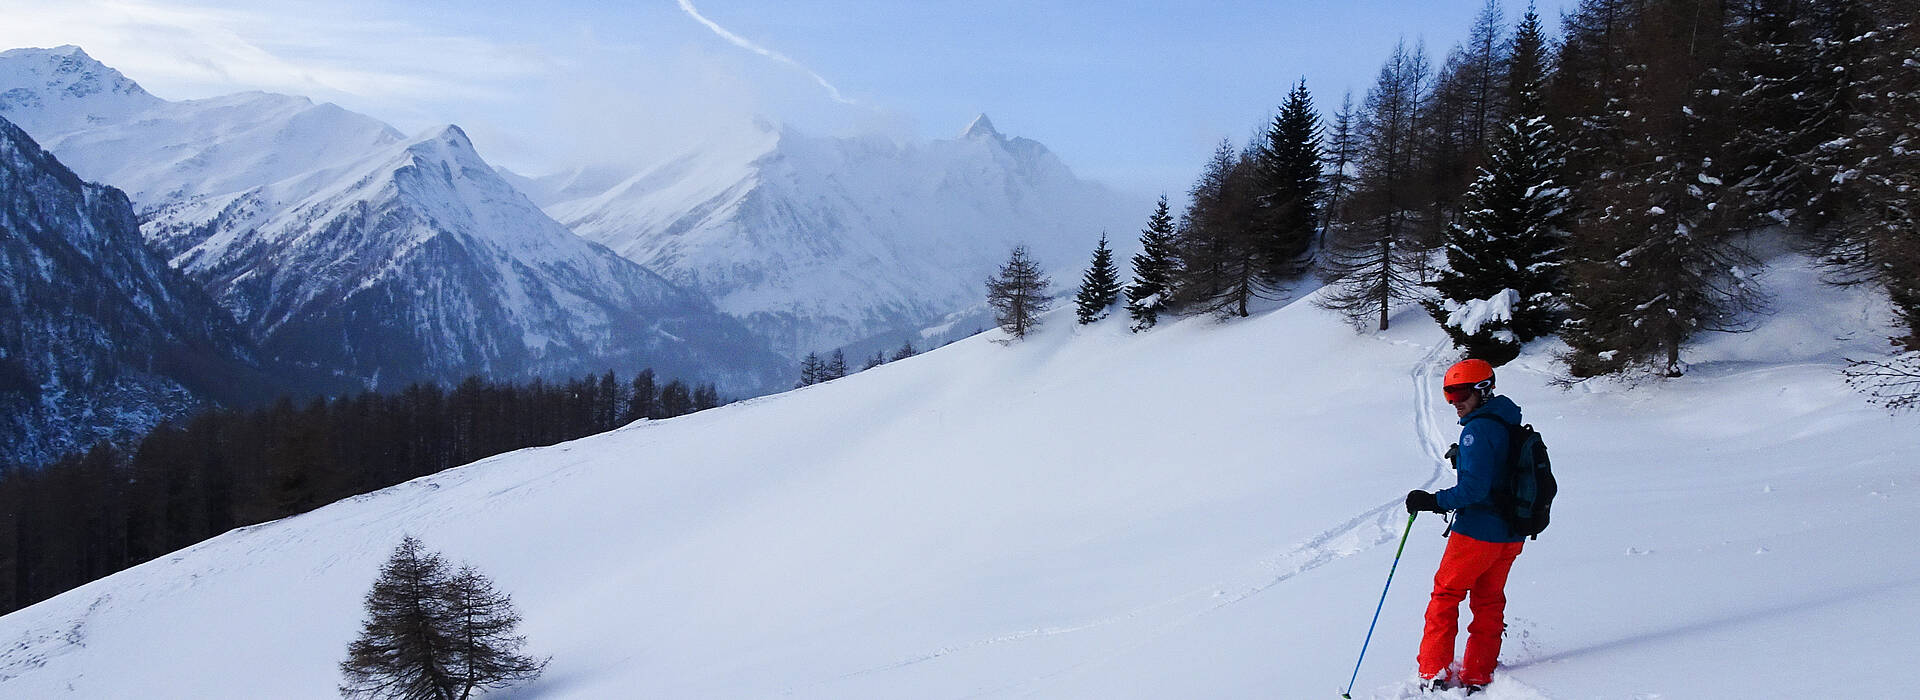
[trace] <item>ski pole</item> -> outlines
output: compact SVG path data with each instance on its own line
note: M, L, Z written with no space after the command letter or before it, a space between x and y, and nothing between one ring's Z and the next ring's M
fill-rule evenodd
M1372 635L1393 577L1402 554L1412 525L1418 513L1410 513L1406 526L1395 557L1379 602L1371 623L1353 674L1346 690L1341 697L1351 700L1351 690L1357 678L1357 674Z

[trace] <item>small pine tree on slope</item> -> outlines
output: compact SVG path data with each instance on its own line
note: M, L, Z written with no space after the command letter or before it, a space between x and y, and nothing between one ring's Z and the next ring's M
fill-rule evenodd
M408 700L446 700L452 697L457 682L450 670L456 644L446 623L447 613L440 592L449 580L445 564L438 554L425 550L418 539L406 536L383 566L379 576L364 602L368 613L360 637L350 644L347 660L339 666L346 680L338 690L348 698L400 698Z
M349 645L349 658L339 666L347 681L338 688L342 695L351 698L394 698L406 700L466 700L475 688L497 688L537 677L547 663L518 653L526 638L513 634L521 620L509 597L495 590L491 581L469 565L450 575L441 556L424 548L419 540L407 535L394 550L366 599L368 614L361 636Z
M453 647L449 672L461 691L460 700L466 700L475 688L500 688L537 677L548 662L518 653L526 642L525 636L514 634L522 617L514 610L510 597L494 588L492 581L471 566L463 566L446 583L442 595L451 624Z
M996 324L1016 339L1022 339L1038 324L1038 317L1050 307L1052 300L1046 294L1051 282L1042 272L1037 263L1030 258L1026 247L1022 245L1013 248L1007 262L1000 269L997 275L986 280L987 300L995 315Z
M1173 248L1175 231L1167 197L1163 194L1141 235L1142 252L1132 257L1134 279L1126 290L1128 309L1134 331L1149 329L1157 323L1159 313L1166 310L1176 265Z
M1103 233L1094 252L1090 266L1084 275L1076 299L1078 324L1084 325L1092 323L1106 317L1109 310L1116 301L1120 291L1118 276L1107 241L1107 236Z

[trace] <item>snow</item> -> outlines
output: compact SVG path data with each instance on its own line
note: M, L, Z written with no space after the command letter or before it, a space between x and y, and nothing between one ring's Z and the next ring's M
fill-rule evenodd
M403 532L492 576L523 611L530 652L554 657L544 678L500 697L1097 698L1334 697L1348 679L1405 519L1402 493L1452 483L1440 456L1458 430L1436 387L1451 354L1439 329L1414 308L1402 311L1387 334L1359 335L1307 302L1238 320L1182 319L1136 335L1118 318L1082 328L1062 309L1026 341L1001 345L995 332L821 385L549 447L519 451L214 539L0 619L0 695L11 697L333 698L338 663L361 618L360 599ZM1867 290L1820 287L1811 265L1791 259L1765 277L1777 311L1752 334L1718 335L1688 352L1689 376L1635 387L1600 381L1553 389L1555 343L1536 343L1498 376L1551 446L1562 489L1553 526L1515 564L1502 672L1484 698L1892 697L1906 695L1920 601L1911 531L1920 524L1920 493L1910 464L1916 417L1884 415L1842 384L1838 356L1873 356L1888 315ZM1427 580L1444 544L1437 518L1416 521L1355 689L1355 698L1407 698Z
M1481 300L1471 300L1457 304L1448 299L1449 314L1445 326L1460 328L1467 335L1478 335L1481 327L1489 323L1510 322L1513 317L1513 306L1519 303L1519 296L1517 290L1505 289L1489 298Z

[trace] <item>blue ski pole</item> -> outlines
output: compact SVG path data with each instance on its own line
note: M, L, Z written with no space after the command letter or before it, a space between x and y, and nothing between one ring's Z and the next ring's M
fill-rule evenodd
M1357 678L1357 674L1381 611L1384 604L1384 600L1402 554L1412 525L1418 513L1410 513L1401 541L1391 568L1380 601L1377 606L1359 657L1348 687L1341 697L1351 700L1351 690Z

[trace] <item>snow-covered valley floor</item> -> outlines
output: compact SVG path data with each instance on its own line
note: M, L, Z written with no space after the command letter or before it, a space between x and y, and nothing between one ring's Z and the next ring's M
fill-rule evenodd
M1135 336L1120 318L1075 328L1067 309L1027 341L1002 346L983 336L827 384L548 447L519 451L209 541L0 619L0 698L312 698L336 696L337 665L362 622L361 598L402 533L487 573L520 607L531 653L553 659L543 678L493 698L1334 698L1345 688L1402 529L1406 490L1452 485L1440 455L1458 433L1435 379L1452 357L1441 332L1418 312L1399 314L1390 333L1358 335L1305 302L1229 323L1192 318ZM1866 292L1819 287L1811 270L1787 260L1767 275L1777 314L1752 333L1703 339L1685 377L1631 388L1602 381L1556 389L1550 347L1536 347L1500 372L1500 392L1515 398L1552 448L1561 489L1552 527L1520 556L1509 584L1508 637L1490 699L1909 697L1911 663L1920 656L1920 553L1911 534L1920 524L1919 417L1885 415L1841 383L1842 358L1882 353L1885 313ZM1353 696L1391 699L1404 694L1444 524L1426 515L1416 521Z

